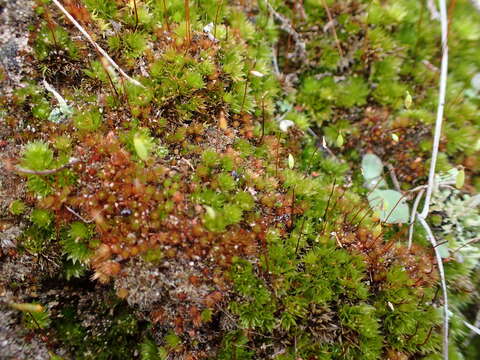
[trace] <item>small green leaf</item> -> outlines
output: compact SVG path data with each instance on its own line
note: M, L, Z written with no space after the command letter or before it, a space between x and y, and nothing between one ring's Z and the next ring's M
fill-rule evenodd
M367 154L363 156L361 167L362 167L362 169L363 175L367 181L376 178L380 176L383 170L383 164L380 158L377 156L373 154Z
M407 90L406 95L404 102L405 108L408 109L411 107L413 101L412 98L411 94L410 94Z
M203 323L204 322L206 323L211 321L212 319L213 311L214 310L206 308L208 309L204 309L201 313L201 317Z
M379 213L381 221L392 224L395 223L407 223L409 220L409 207L401 193L393 190L385 190L375 189L368 197L370 206Z
M342 135L343 134L338 134L336 141L336 142L337 147L342 147L344 143L344 139Z
M204 205L205 211L206 209L207 217L208 215L211 219L215 219L216 218L216 214L215 210L211 207L206 205Z
M10 306L15 309L20 311L27 312L43 312L44 310L43 306L39 304L33 303L11 303Z
M295 168L294 167L295 161L293 156L291 155L293 154L289 154L288 157L288 167L291 169Z
M10 203L9 208L10 213L14 215L19 215L25 212L26 208L26 204L19 200L15 200Z
M464 185L465 179L465 173L464 169L461 169L458 173L456 177L456 180L455 185L457 189L461 189Z
M448 243L444 243L437 246L436 245L436 249L442 258L448 258L449 256L449 248Z
M147 135L139 133L134 134L133 142L135 149L135 150L139 158L145 161L149 158L149 156L152 146L152 141Z
M65 359L61 357L52 352L49 352L50 359L48 360L63 360Z

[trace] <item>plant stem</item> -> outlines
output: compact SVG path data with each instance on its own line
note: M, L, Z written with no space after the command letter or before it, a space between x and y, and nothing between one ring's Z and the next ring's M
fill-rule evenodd
M331 22L332 30L336 44L340 57L343 57L343 53L337 34L333 18L327 4L326 4L325 0L322 0L322 4L327 14L328 19L330 24Z
M443 359L448 360L449 328L449 323L448 298L446 282L444 270L443 265L443 261L438 249L436 240L429 226L423 217L417 213L417 218L426 231L429 240L434 250L437 262L443 296L444 303L443 304L443 313L444 317L443 322Z
M218 20L219 14L221 9L223 5L223 0L219 0L220 2L217 8L214 24L214 31L213 35L215 39L216 37L216 32Z
M133 0L134 5L135 19L135 31L137 30L138 24L139 23L138 12L137 7L136 0Z
M163 13L164 17L165 23L167 30L168 31L170 31L170 28L168 19L166 3L166 0L163 0L163 5L164 15Z
M441 69L437 114L435 125L434 139L432 153L429 175L424 207L420 215L421 218L425 219L428 215L431 198L434 186L436 165L438 156L438 152L441 134L445 103L448 69L448 24L446 4L446 0L439 0L440 6L440 14L442 34L442 54Z
M144 87L141 83L127 75L112 59L105 50L102 49L91 37L88 33L73 17L63 6L58 0L51 0L64 14L81 33L108 61L121 75L128 79L131 83L144 88Z
M189 0L184 0L185 11L186 21L186 41L188 46L189 46L191 41L190 26L190 11Z

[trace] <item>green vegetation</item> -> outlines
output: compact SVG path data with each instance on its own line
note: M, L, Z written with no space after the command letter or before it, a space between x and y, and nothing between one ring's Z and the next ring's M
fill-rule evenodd
M9 169L26 180L25 192L7 202L9 216L22 232L14 249L0 252L9 261L22 261L40 275L25 277L24 283L8 279L0 285L25 302L39 296L49 311L23 313L22 324L34 336L42 336L51 351L62 350L67 359L275 359L279 360L376 359L442 359L442 323L438 265L423 228L414 223L413 246L408 245L409 222L417 192L426 181L432 143L431 134L437 105L440 28L424 3L412 0L386 1L345 1L329 0L234 2L207 0L200 3L186 0L146 1L64 1L65 7L129 77L96 51L51 1L38 1L32 35L32 73L13 94L0 97L16 157ZM452 311L449 353L453 359L476 359L479 355L467 324L475 322L479 297L478 214L479 162L479 89L470 79L480 72L480 16L467 0L459 0L451 4L450 35L451 59L444 130L437 169L438 179L428 220L445 262ZM44 78L56 91L44 88Z

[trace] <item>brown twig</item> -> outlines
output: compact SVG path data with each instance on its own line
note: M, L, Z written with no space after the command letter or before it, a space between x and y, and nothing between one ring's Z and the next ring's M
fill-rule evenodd
M136 0L133 0L134 5L135 21L135 31L137 30L139 22L138 12L137 7Z
M79 159L75 158L70 158L69 162L66 164L58 168L53 169L39 170L34 170L17 166L14 167L14 171L19 173L31 175L48 175L53 174L80 161Z
M332 16L329 8L325 1L326 0L322 0L322 4L327 14L329 21L332 25L332 30L336 44L340 57L342 57L344 56L343 52L341 48L340 42L338 38L335 26L335 22Z
M190 23L190 9L189 0L184 0L185 11L186 21L186 37L187 45L189 46L191 42Z
M170 28L168 19L166 3L165 1L167 0L163 0L164 19L166 25L167 31L170 31Z

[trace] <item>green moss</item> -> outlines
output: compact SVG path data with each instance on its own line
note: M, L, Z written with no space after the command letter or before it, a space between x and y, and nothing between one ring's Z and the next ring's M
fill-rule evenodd
M221 173L216 176L216 179L218 183L221 190L226 191L231 191L235 189L236 185L235 181L231 175L226 173Z
M249 360L254 359L254 352L248 348L248 343L249 341L246 335L240 330L229 332L224 338L217 358L220 360L226 360L235 358L239 360Z
M79 305L73 303L63 307L58 315L53 319L52 326L56 331L57 335L66 346L73 357L84 360L89 359L121 359L127 357L133 357L133 354L138 350L137 337L141 330L138 321L128 312L128 308L117 303L112 303L107 297L106 302L90 303L91 309L95 309L97 321L95 323L87 322L82 323L79 319L83 314L77 314L76 307Z
M97 130L100 126L102 122L102 116L101 112L97 109L90 108L92 109L81 110L83 111L79 111L74 115L73 120L75 127L81 131L90 132Z
M140 359L143 360L166 360L168 356L168 351L163 348L157 346L153 340L147 338L147 339L144 340L140 346Z
M231 302L229 306L230 310L235 314L239 316L239 323L241 328L250 329L258 329L272 331L276 322L275 315L276 309L276 305L272 298L272 295L263 282L254 274L252 264L248 262L238 259L235 264L232 270L232 278L237 292L247 299L243 302Z
M49 327L51 323L50 316L46 310L40 310L42 311L23 312L22 322L26 328L33 330L45 329Z
M60 241L63 248L63 251L67 258L69 260L75 264L77 263L85 264L88 260L92 253L89 247L89 241L92 235L92 231L88 226L81 222L76 221L70 224L69 228L65 235Z
M105 0L107 1L99 0L84 0L85 4L90 11L105 19L110 19L114 17L117 12L117 8L114 0Z
M164 255L163 256L163 252L159 249L149 249L142 255L143 259L147 262L155 263L159 263L162 259Z
M139 32L135 32L131 33L125 34L122 40L124 41L127 48L127 53L126 51L127 56L131 57L136 58L142 55L146 47L147 43L147 39L145 35Z
M19 135L18 142L27 143L19 165L35 172L63 168L53 174L28 174L28 188L37 207L31 214L32 223L20 241L22 249L43 256L47 250L61 250L62 274L76 290L88 291L86 274L91 270L105 285L115 276L129 277L124 270L135 265L139 255L174 293L142 312L142 319L156 318L152 334L137 317L141 313L111 299L83 307L84 302L70 300L53 321L52 336L77 359L168 358L266 359L275 356L278 360L311 359L358 359L435 357L440 348L439 322L432 285L437 280L413 266L434 261L415 247L409 252L400 245L387 248L386 239L401 237L397 228L382 228L368 212L363 181L357 170L361 155L375 148L396 164L398 155L427 165L425 155L430 149L428 129L434 120L437 75L424 64L437 64L438 32L426 14L419 20L421 4L412 0L360 2L326 1L335 19L333 26L322 2L306 0L300 9L278 0L270 5L288 19L306 45L306 55L297 56L298 40L287 35L266 3L234 5L212 0L190 4L190 25L188 27L184 0L135 2L84 0L91 18L85 26L126 72L143 84L134 85L97 60L87 62L88 46L79 51L71 41L78 33L60 17L52 32L42 23L35 41L36 59L47 73L60 49L69 52L69 64L79 77L55 86L77 109L73 117L53 128L45 125L51 110L43 87L31 84L16 92L13 103L23 119L12 118L20 124L35 125L36 131ZM445 142L438 169L450 167L460 154L475 157L476 99L455 100L476 69L459 65L451 73ZM450 41L460 57L480 66L474 45L464 50L458 41L476 41L471 15ZM297 124L284 133L278 128L279 116ZM130 303L141 297L128 287L125 295ZM457 280L464 270L452 266L447 270ZM406 90L414 96L411 108L404 107ZM71 155L79 158L79 164L67 165ZM301 132L318 134L318 139L309 139ZM178 266L181 276L167 271ZM278 72L272 68L272 48ZM392 131L400 143L392 146ZM465 15L464 4L458 3L460 14ZM83 313L99 321L87 322ZM42 11L56 11L47 4Z
M25 203L20 200L15 200L10 203L9 208L10 213L14 215L20 215L24 213L26 209L26 207Z
M40 141L36 141L27 144L24 148L23 153L21 164L25 168L37 171L45 170L51 168L54 162L53 159L53 152L45 142Z
M206 149L202 154L202 161L204 165L210 168L212 168L218 165L220 160L220 159L217 153L212 149Z
M33 210L30 216L30 220L31 220L33 224L40 228L47 229L52 223L53 219L53 215L50 211L43 209L38 209L38 208Z

